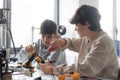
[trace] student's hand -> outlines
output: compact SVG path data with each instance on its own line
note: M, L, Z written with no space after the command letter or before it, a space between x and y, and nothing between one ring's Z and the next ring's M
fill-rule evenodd
M40 63L39 65L41 70L46 74L53 74L53 65L48 62L44 62L46 63Z
M25 49L31 56L34 51L35 53L35 49L33 45L29 45L25 47Z
M49 60L45 60L45 64L50 65L52 65Z
M58 39L52 42L49 47L48 50L49 52L54 51L55 51L66 44L66 40L62 38L60 39Z

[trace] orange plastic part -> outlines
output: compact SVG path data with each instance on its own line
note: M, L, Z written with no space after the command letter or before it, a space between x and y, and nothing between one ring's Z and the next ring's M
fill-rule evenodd
M71 78L74 80L79 80L80 78L80 73L75 73L71 75Z
M65 75L59 75L58 78L58 80L65 80Z

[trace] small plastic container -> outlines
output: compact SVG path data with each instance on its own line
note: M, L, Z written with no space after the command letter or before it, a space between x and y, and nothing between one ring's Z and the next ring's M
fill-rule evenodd
M58 77L58 80L66 80L65 77L66 79L65 75L60 74Z
M80 73L75 72L75 73L71 75L72 80L80 80Z

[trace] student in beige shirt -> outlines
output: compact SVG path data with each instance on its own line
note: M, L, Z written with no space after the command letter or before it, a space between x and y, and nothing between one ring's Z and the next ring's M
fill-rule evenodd
M57 67L57 68L51 65L47 62L45 63L47 64L40 64L40 66L44 73L50 74L54 74L57 70L58 72L62 69L60 68L64 69L61 71L66 72L79 72L81 76L91 77L104 78L104 79L117 80L118 70L119 72L118 65L117 55L116 51L115 46L112 39L101 29L100 23L100 19L101 17L98 11L95 7L87 5L81 5L83 6L79 7L74 15L71 20L70 23L75 24L75 29L79 35L80 37L80 39L79 39L61 38L50 44L49 51L56 51L54 50L60 49L64 50L68 48L69 49L73 51L78 52L79 56L78 58L78 62L77 62L71 66L59 67Z

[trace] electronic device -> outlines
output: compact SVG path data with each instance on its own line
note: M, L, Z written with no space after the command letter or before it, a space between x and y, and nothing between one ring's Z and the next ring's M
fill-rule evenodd
M0 74L1 80L8 80L6 79L12 80L12 71L8 69L8 59L6 57L7 53L6 55L7 52L6 49L2 48L0 50Z

